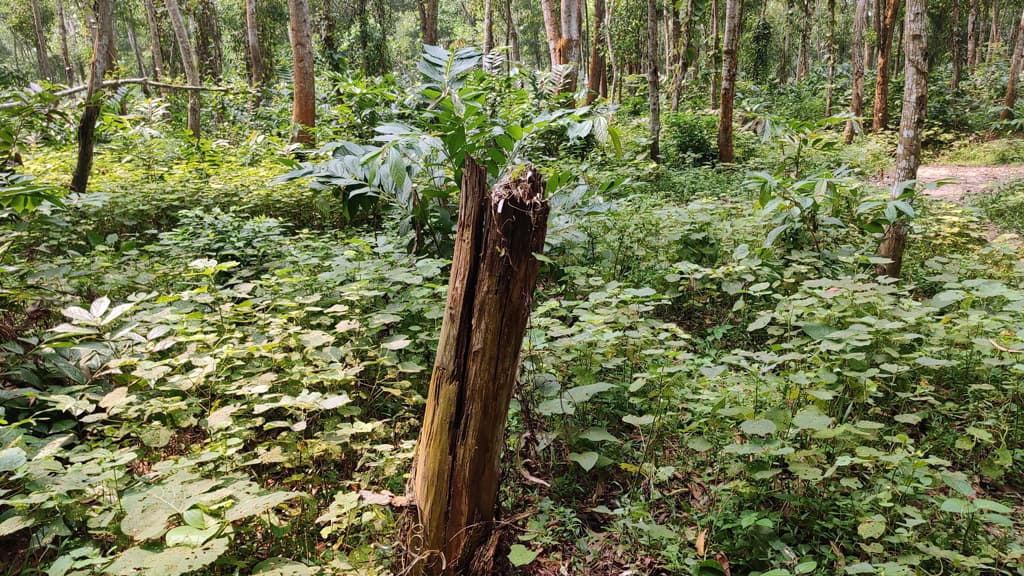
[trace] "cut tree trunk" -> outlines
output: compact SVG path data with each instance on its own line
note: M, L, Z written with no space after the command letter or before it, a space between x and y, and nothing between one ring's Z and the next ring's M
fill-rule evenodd
M1017 84L1024 61L1024 12L1022 12L1021 20L1017 29L1016 40L1013 53L1011 60L1003 109L1000 113L1000 120L1008 120L1013 118L1013 109L1016 104L1017 96Z
M886 0L885 12L878 41L875 94L874 95L873 124L872 126L873 132L877 133L885 129L888 123L888 96L890 73L890 62L892 50L892 38L899 6L899 0Z
M76 167L70 186L72 190L81 193L86 192L93 161L96 122L100 114L103 77L109 68L110 44L114 42L113 23L113 0L94 0L92 9L96 22L93 33L93 52L90 64L84 111L77 130L78 142L78 154Z
M730 163L734 161L733 129L733 114L738 55L738 47L742 8L742 0L726 0L725 31L720 104L720 111L718 131L719 161L725 163Z
M856 125L863 113L863 95L865 67L864 62L864 55L865 33L868 0L857 0L855 12L852 44L851 65L852 86L850 111L853 118L846 123L844 137L847 144L853 141Z
M905 182L916 180L921 156L921 135L926 117L928 68L927 49L927 0L907 0L904 30L905 44L905 81L902 111L897 150L896 165L892 195L895 200L903 190ZM907 235L907 223L900 218L886 229L878 254L891 262L879 266L878 273L894 278L900 276Z
M186 78L189 85L197 86L201 85L201 79L197 68L195 55L188 34L177 0L163 0L169 16L176 39ZM201 101L200 91L190 91L188 101L188 128L197 140L201 135L200 115Z
M650 143L649 153L651 160L658 162L660 158L660 102L658 57L659 53L658 46L658 13L656 0L647 0L648 61L648 84Z
M492 190L488 190L487 171L467 155L463 173L458 225L446 307L410 484L418 518L416 546L411 546L407 573L452 576L493 574L494 546L483 546L493 537L507 414L517 375L521 343L524 336L539 265L535 255L543 250L549 208L544 196L544 181L538 171L526 167L499 181Z
M308 145L313 144L313 137L308 128L315 127L315 89L313 49L307 0L289 0L290 33L294 67L293 77L293 123L298 126L298 130L292 141Z

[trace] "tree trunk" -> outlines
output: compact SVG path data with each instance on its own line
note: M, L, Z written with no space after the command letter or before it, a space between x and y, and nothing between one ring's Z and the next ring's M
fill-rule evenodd
M293 123L299 127L292 141L308 145L313 143L312 134L306 129L315 126L315 91L313 51L307 0L289 0L289 19L291 43L294 67L293 72L294 81L293 98Z
M609 99L614 99L614 92L620 84L620 72L616 61L613 43L611 37L611 21L615 0L609 0L606 9L606 20L604 24L604 38L610 67L612 75L612 79Z
M458 226L447 300L410 486L418 515L417 544L409 547L415 563L406 573L453 576L492 574L493 547L483 545L492 535L499 483L507 413L517 375L520 350L540 262L533 256L543 251L549 207L543 196L544 182L538 171L528 168L502 180L488 192L487 171L467 155L463 174Z
M835 0L828 0L828 8L829 14L827 44L828 44L828 61L825 117L832 117L833 94L836 64L835 27L836 23L835 4Z
M32 12L34 32L36 37L36 51L40 77L46 79L51 79L51 73L48 53L47 48L47 41L43 26L39 7L38 0L30 0L30 7Z
M1009 73L1004 101L1004 107L1000 114L1000 120L1006 120L1013 118L1013 109L1016 104L1017 96L1017 84L1024 58L1024 12L1022 12L1021 20L1017 29L1016 40L1011 60Z
M56 0L56 5L59 31L61 43L61 51L65 80L70 85L75 83L75 77L68 46L68 32L63 0Z
M93 37L93 52L91 61L85 102L86 106L78 127L78 154L76 167L70 186L72 190L81 193L86 192L93 161L96 122L100 114L102 85L103 78L109 67L110 44L114 42L113 25L113 0L93 0L93 11L96 21Z
M517 63L521 62L521 55L518 31L515 21L512 8L512 0L505 0L506 38L507 42L511 48L511 61Z
M881 33L878 37L878 49L876 73L876 82L874 98L873 123L873 132L877 133L885 129L888 122L888 107L887 103L890 74L890 62L892 47L892 38L899 6L898 0L886 0L885 13L881 28Z
M485 55L490 53L494 49L493 32L493 19L492 0L484 0L483 51Z
M777 76L778 83L782 85L787 83L789 78L789 46L790 42L793 5L793 0L786 0L785 18L782 44L780 48Z
M555 8L555 0L541 0L542 12L549 52L551 68L553 69L560 63L557 54L557 46L561 36L558 19Z
M905 51L905 81L902 113L898 141L895 177L892 194L895 199L903 188L901 184L908 181L916 180L921 154L921 135L926 117L928 65L927 50L927 0L907 0L904 34L906 44ZM880 266L877 272L896 279L900 274L907 233L907 224L902 220L898 220L887 228L879 249L879 255L892 261Z
M969 68L973 68L976 64L979 30L979 6L980 0L970 0L970 6L968 14L967 45L966 63Z
M814 0L800 0L802 15L801 22L798 61L797 79L801 80L805 79L809 71L810 49L812 20L814 4Z
M742 6L742 0L726 0L725 31L720 104L720 112L718 134L719 160L724 163L730 163L734 161L733 133L733 112L737 69L738 51Z
M673 82L671 100L671 111L676 112L679 106L684 81L689 70L690 57L689 53L691 44L694 0L686 0L685 10L682 23L681 37L676 39L677 47L676 64L677 68L673 77Z
M595 101L600 94L606 71L606 63L604 54L600 48L601 43L604 33L604 26L606 7L604 0L594 0L594 30L591 42L591 50L588 77L587 92L585 104L589 105Z
M201 86L201 81L196 64L196 59L177 0L163 0L172 24L187 82L194 86ZM197 139L201 136L200 123L200 114L201 100L199 91L190 91L188 101L188 128Z
M438 26L437 22L438 14L438 0L418 0L417 5L419 13L421 39L424 45L438 45Z
M863 91L865 67L864 58L865 30L868 0L857 0L853 26L853 32L851 62L852 89L850 110L853 117L858 120L863 115ZM853 141L855 130L855 120L851 119L846 124L844 136L847 144Z
M197 54L199 70L202 77L215 83L219 83L222 78L223 58L222 42L216 8L213 0L199 0L195 9L194 16L197 26Z
M140 77L147 77L148 75L145 65L144 59L140 48L138 42L134 25L130 17L125 18L125 25L130 46L133 52ZM143 91L148 94L148 87L143 87Z
M656 0L647 0L648 63L648 88L650 132L650 158L657 163L660 159L660 102L658 58L659 54L658 45L658 13Z
M991 63L995 59L997 51L997 46L999 42L999 0L992 0L990 13L991 19L990 31L986 61Z
M262 87L266 85L270 76L259 38L256 0L245 0L245 13L246 39L250 70L249 85L253 87Z
M150 45L153 68L153 75L155 80L159 81L163 79L165 75L163 60L161 49L161 38L159 22L157 18L157 12L152 0L145 0L145 7L147 18L147 24L150 37Z
M561 37L556 48L556 53L559 64L571 66L563 80L561 92L575 93L578 70L581 32L580 19L581 15L580 0L561 0Z
M953 91L959 90L962 68L961 25L960 0L952 0L951 37L951 46L952 74L950 86Z
M718 102L721 77L720 72L722 68L721 49L721 41L719 27L719 0L711 0L711 34L709 39L711 43L711 48L709 51L709 62L712 68L709 99L712 108L718 107ZM725 0L728 2L733 0Z

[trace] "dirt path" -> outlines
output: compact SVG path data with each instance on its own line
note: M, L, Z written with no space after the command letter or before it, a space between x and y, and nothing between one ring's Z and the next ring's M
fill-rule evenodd
M918 181L929 183L941 180L950 180L950 183L925 191L926 195L962 204L966 202L969 195L986 192L1001 183L1024 179L1024 165L965 166L945 165L921 165L918 170Z

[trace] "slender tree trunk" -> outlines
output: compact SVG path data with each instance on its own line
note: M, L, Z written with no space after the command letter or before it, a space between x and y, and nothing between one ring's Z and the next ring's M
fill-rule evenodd
M579 71L580 29L580 0L561 0L561 37L556 46L556 55L558 64L571 65L571 69L567 71L560 92L575 93L577 75Z
M529 168L504 179L488 192L487 171L467 155L462 179L459 218L447 300L410 485L418 516L417 525L422 528L410 550L414 564L402 573L438 576L481 576L493 574L493 532L508 409L516 379L521 345L524 336L539 265L534 255L543 252L549 206L543 197L544 182L538 171Z
M721 91L721 101L718 134L719 160L724 163L734 162L733 131L733 113L738 54L738 46L742 13L742 0L726 0L725 31Z
M165 76L163 60L161 49L161 41L160 27L155 6L154 7L153 0L146 0L144 1L147 18L147 24L150 37L150 45L153 68L154 79L158 81L162 80Z
M293 123L299 127L292 141L308 145L313 143L312 134L306 129L315 126L315 91L313 50L307 0L289 0L289 24L294 68L293 111Z
M64 70L65 81L71 84L75 84L75 77L68 46L68 32L63 0L56 0L58 25L61 43L61 52Z
M850 110L853 117L858 120L863 115L863 94L865 67L864 60L865 31L868 0L857 0L853 25L853 32L851 62L852 89ZM851 119L846 124L844 136L847 144L853 141L855 130L855 120Z
M1013 109L1016 104L1017 96L1017 84L1024 61L1024 12L1022 12L1021 20L1017 29L1016 40L1011 60L1003 109L1000 113L1000 120L1006 120L1013 118Z
M809 71L810 50L812 21L814 4L814 0L800 0L800 5L802 13L798 62L797 79L801 80L805 79Z
M719 103L718 99L721 79L720 74L722 68L721 49L721 40L719 28L719 0L711 0L711 36L709 40L711 41L711 48L709 51L709 62L712 68L712 74L710 88L709 100L712 108L718 107Z
M600 48L604 33L604 26L606 7L604 0L594 0L594 24L588 77L587 94L585 102L588 106L600 95L601 87L604 82L607 64L603 53Z
M999 33L999 0L992 0L990 13L991 17L990 31L987 55L986 61L991 63L995 59L1000 38Z
M549 52L551 68L554 69L559 63L557 52L557 46L561 36L559 22L556 12L555 5L555 0L541 0L542 12Z
M512 0L505 0L505 13L507 29L506 32L506 41L511 48L511 54L512 62L518 63L522 60L521 55L518 30L516 25L512 7Z
M689 70L690 55L689 54L691 44L694 0L686 0L685 9L682 24L681 38L676 39L677 47L676 65L677 69L673 77L673 82L671 100L671 111L676 112L679 107L684 82Z
M829 15L827 45L828 43L828 64L826 94L826 104L825 117L832 117L833 94L836 64L835 26L836 26L835 0L828 0L828 9Z
M40 77L46 79L52 78L47 47L47 39L44 30L38 2L38 0L30 0L30 7L32 12L34 32L36 37L36 51Z
M484 18L483 51L485 55L490 53L494 49L493 32L493 19L492 0L484 0Z
M615 90L620 86L621 76L616 60L611 35L611 19L614 12L614 0L609 0L606 9L606 20L604 24L604 38L610 67L612 75L611 92L610 99L614 99Z
M899 6L898 0L886 0L886 4L881 33L878 37L878 57L876 71L876 82L874 98L873 123L873 132L877 133L885 129L888 122L888 94L890 74L890 62L892 47L892 37Z
M970 5L968 14L967 37L967 46L966 63L969 68L973 68L976 64L976 58L978 45L979 27L979 6L980 0L970 0Z
M249 85L253 87L264 87L269 79L269 72L259 38L256 0L245 0L245 13L246 39L250 63L250 72Z
M96 122L100 114L102 85L103 78L109 66L110 44L114 42L113 25L113 0L93 0L93 11L96 21L93 37L93 52L89 72L85 101L86 105L78 129L78 152L77 163L70 187L74 191L81 193L86 192L93 161Z
M865 61L867 63L876 61L882 35L883 17L885 10L886 0L874 0L874 5L872 17L872 23L874 34L875 43L865 42L870 47L875 48Z
M199 0L194 11L194 16L197 26L197 52L199 69L201 76L218 84L222 77L223 57L222 42L216 7L213 0Z
M907 0L904 34L906 43L904 68L906 74L901 121L899 132L893 197L897 198L902 188L900 183L916 180L921 154L921 135L926 117L928 65L927 48L927 0ZM887 228L878 253L893 262L879 266L878 272L897 279L901 271L907 232L907 224L899 220Z
M148 77L147 71L142 53L138 43L136 32L133 23L130 18L125 18L125 25L130 47L132 49L136 62L140 77ZM148 91L148 87L143 87L143 91Z
M953 91L959 90L962 70L962 60L963 52L961 44L961 19L960 0L952 0L951 37L951 46L952 74L950 86Z
M438 45L438 26L437 22L438 14L438 0L417 0L417 4L419 13L421 39L424 45Z
M172 24L187 82L194 86L201 86L201 79L196 64L196 59L177 0L163 0ZM188 102L188 127L195 138L201 137L200 120L201 99L199 91L190 91Z
M779 62L777 75L778 83L782 85L787 83L789 78L789 48L792 25L793 0L786 0L785 23L784 22L783 38L779 55Z
M650 136L651 140L650 149L650 158L657 163L660 159L660 95L659 86L660 82L658 64L659 51L658 46L658 13L656 0L647 0L648 61L648 76Z

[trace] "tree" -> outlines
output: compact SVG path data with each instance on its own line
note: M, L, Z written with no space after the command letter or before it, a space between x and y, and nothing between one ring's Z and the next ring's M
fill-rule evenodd
M200 86L201 82L196 63L196 59L177 0L163 0L169 16L176 39L187 82L192 86ZM196 139L201 135L200 129L201 115L200 116L201 102L200 92L196 90L190 90L188 97L188 128Z
M247 49L249 57L249 86L254 87L262 87L267 83L270 75L259 39L256 0L245 0L245 17Z
M853 37L852 42L851 65L852 86L850 111L854 118L847 122L844 135L846 143L851 143L854 136L856 119L861 117L863 113L863 91L865 67L864 62L864 55L865 33L868 0L857 0L853 25Z
M215 82L219 82L223 75L223 53L221 36L216 7L213 0L199 0L195 3L194 14L194 20L196 24L197 38L197 57L199 70L202 77Z
M723 59L718 134L719 160L724 163L730 163L734 161L733 131L733 111L735 95L735 85L737 72L738 48L742 8L742 0L726 0L725 28L723 46Z
M289 0L289 21L293 63L294 86L293 91L293 121L299 128L292 141L308 145L313 143L313 136L307 128L315 127L315 90L313 49L307 0Z
M692 36L694 0L686 0L684 16L681 25L681 34L677 41L671 100L671 110L674 112L678 110L683 84L689 69L690 59L690 49L692 45Z
M606 64L604 53L600 48L604 30L604 22L606 18L606 5L604 0L594 0L594 25L591 46L586 99L585 103L589 105L600 95L602 86L605 82Z
M69 84L73 84L75 80L74 70L71 62L68 44L68 34L65 10L63 0L56 0L58 26L61 43L61 52L64 69L65 79Z
M952 71L950 86L953 91L959 90L962 66L961 25L960 0L952 0L951 39L951 49Z
M438 14L438 0L417 0L417 5L419 13L420 31L422 43L426 45L437 45L438 41L438 26L437 22Z
M660 160L660 106L658 56L658 13L656 0L647 0L648 66L648 88L650 135L651 140L650 149L650 158L656 162Z
M164 67L163 58L161 50L161 38L159 22L153 0L144 0L145 7L147 18L147 25L150 37L150 45L154 79L159 81L164 77Z
M836 9L835 0L827 0L829 17L827 38L828 58L825 116L828 117L832 116L833 95L836 66L836 41L835 37L836 17Z
M493 49L494 45L493 36L493 15L492 0L484 0L483 51L485 55L490 53Z
M780 48L778 69L777 74L777 80L780 85L787 83L789 78L789 46L790 42L793 5L793 0L786 0L785 17L782 43Z
M571 93L575 91L579 48L580 44L580 0L561 0L560 9L556 17L555 0L541 0L542 11L549 50L551 69L560 73L555 77L559 84L557 92L567 92Z
M1021 19L1017 29L1015 45L1011 59L1006 91L1004 101L1004 106L1000 114L1000 120L1007 120L1013 118L1013 109L1016 104L1017 96L1017 84L1024 58L1024 12L1022 12Z
M992 0L990 12L991 16L990 31L986 61L991 63L995 59L997 52L997 48L1000 40L999 31L999 0Z
M70 187L74 191L81 193L86 191L93 161L96 122L100 114L103 77L112 64L111 58L112 52L111 45L114 41L113 14L113 0L94 0L92 8L95 20L93 32L93 51L90 64L84 110L78 128L78 152L77 163Z
M921 135L926 117L928 68L927 45L927 0L907 0L904 29L905 47L905 80L902 111L896 157L896 165L892 195L895 200L905 188L907 182L916 180L921 154ZM907 234L906 221L899 219L886 229L879 250L879 255L892 261L880 266L878 272L896 279L900 275Z
M890 62L892 50L892 40L899 7L899 0L885 0L885 11L878 40L878 48L873 116L873 132L877 133L885 129L888 122L888 99L889 83L891 71Z
M544 198L544 178L530 167L505 177L489 191L487 170L467 155L463 170L457 230L447 298L410 485L421 531L410 549L412 565L404 573L452 576L460 575L481 576L493 574L492 564L495 545L489 545L501 474L501 459L508 411L518 371L519 356L539 267L536 255L543 251L549 206Z
M979 12L980 4L980 0L970 0L970 6L968 14L967 37L967 46L966 63L969 68L973 68L977 64L978 40L980 33L980 17Z
M802 15L801 21L799 50L798 55L798 62L797 79L801 80L805 79L809 71L810 54L811 36L814 10L815 4L814 0L800 0L800 4Z
M51 78L51 73L47 48L47 41L39 6L38 0L30 0L35 38L35 45L40 76L47 79Z

